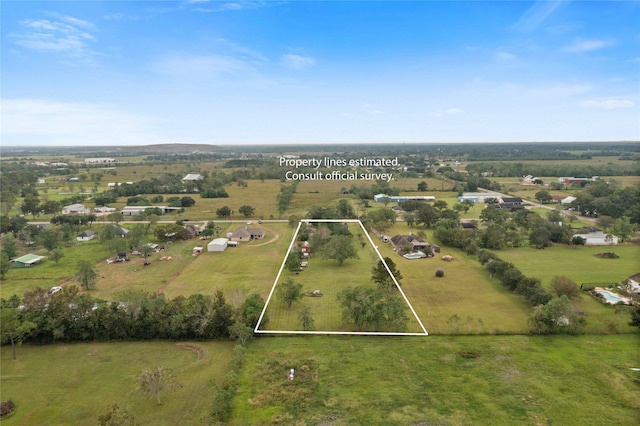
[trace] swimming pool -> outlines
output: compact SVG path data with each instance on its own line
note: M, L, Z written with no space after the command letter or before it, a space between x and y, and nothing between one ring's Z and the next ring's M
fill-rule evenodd
M417 252L405 254L405 255L402 256L407 259L416 259L428 257L427 256L424 252L418 251Z
M599 290L595 291L604 297L608 303L615 304L623 301L622 299L618 297L607 291Z

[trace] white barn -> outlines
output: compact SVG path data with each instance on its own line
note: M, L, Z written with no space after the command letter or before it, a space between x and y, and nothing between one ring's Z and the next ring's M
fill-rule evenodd
M207 251L210 252L220 252L224 251L227 247L227 244L229 240L226 238L217 238L208 243L207 247Z

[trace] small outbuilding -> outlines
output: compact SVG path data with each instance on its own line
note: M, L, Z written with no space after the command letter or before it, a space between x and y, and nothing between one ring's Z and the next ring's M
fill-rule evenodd
M41 260L46 258L46 256L41 256L33 254L28 254L12 260L11 261L14 267L21 268L27 268L40 263Z
M227 244L229 240L226 238L217 238L208 243L207 247L207 251L210 252L220 252L224 251L227 247Z

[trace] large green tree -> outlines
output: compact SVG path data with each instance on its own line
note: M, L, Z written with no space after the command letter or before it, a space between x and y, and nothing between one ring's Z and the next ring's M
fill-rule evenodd
M322 250L322 257L325 259L332 259L338 262L339 266L343 266L345 259L358 258L357 250L353 242L353 237L349 235L334 235L329 238L329 241L324 246Z
M563 296L554 298L547 303L539 305L534 308L529 320L529 324L532 332L539 334L577 334L583 331L584 325L584 321L576 313L567 296Z
M165 368L161 366L156 366L156 367L144 370L136 377L140 390L155 395L158 405L162 405L160 395L163 391L175 389L182 387L182 385L176 381L170 369Z
M0 251L0 279L4 280L5 277L11 267L11 264L6 252L2 251Z
M407 306L403 299L392 293L380 289L361 286L353 288L349 287L341 291L337 296L338 301L342 307L342 317L344 322L353 324L358 332L366 329L378 331L386 330L399 331L405 331L408 320L406 312Z
M16 345L20 344L37 325L35 323L21 319L17 309L12 307L0 307L0 341L3 343L10 342L12 347L12 354L13 360L17 360L16 349Z
M60 238L59 232L55 230L51 229L47 229L40 232L37 237L41 245L49 251L52 251L58 247Z
M290 308L292 304L303 296L302 289L303 285L295 282L289 278L277 286L277 294L280 299L285 303L286 303L288 308Z
M77 263L76 273L78 277L78 281L80 282L81 286L87 290L91 290L95 286L97 279L97 274L94 269L92 264L87 260L79 260Z
M252 206L248 205L244 205L239 208L239 212L243 214L246 217L250 217L254 215L255 210Z
M384 263L381 259L372 269L372 279L380 288L388 291L396 289L396 286L389 272L390 271L400 285L400 281L403 277L392 259L388 257L384 257ZM385 266L385 262L389 269L388 271Z

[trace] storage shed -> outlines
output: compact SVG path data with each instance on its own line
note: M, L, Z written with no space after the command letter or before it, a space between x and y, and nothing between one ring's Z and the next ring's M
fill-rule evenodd
M14 267L23 268L27 268L39 263L43 259L45 259L45 256L41 256L33 254L28 254L12 260L11 261Z
M224 251L227 247L227 244L229 240L226 238L217 238L208 243L207 247L207 251L210 252L220 252Z

